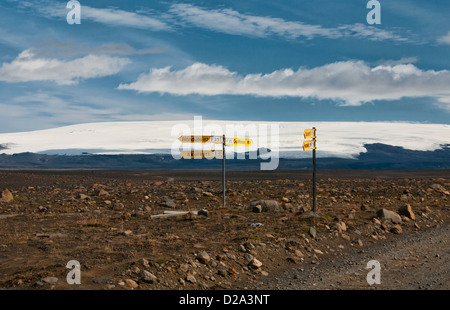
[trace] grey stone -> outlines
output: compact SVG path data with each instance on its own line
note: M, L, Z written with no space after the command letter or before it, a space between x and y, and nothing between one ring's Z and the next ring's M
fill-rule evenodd
M191 274L188 274L186 278L186 281L192 283L196 283L197 281L195 277Z
M383 208L377 211L377 217L387 219L392 221L392 223L397 224L402 222L400 215L395 212L388 210Z
M142 270L139 274L139 279L144 282L147 283L154 283L157 279L157 277L148 271L146 270Z
M169 198L165 198L160 204L162 206L164 206L170 208L176 208L176 204L173 200Z
M211 259L208 253L204 251L200 252L197 256L197 258L201 263L205 264L209 263Z
M273 200L258 200L260 201L255 201L251 202L250 207L253 209L255 206L260 205L262 210L262 212L279 212L284 210L282 208L277 201Z
M244 257L248 263L252 262L254 258L251 254L247 253L246 254L245 252Z
M201 209L199 210L198 211L198 215L201 215L208 216L208 211L205 209Z
M42 283L52 285L56 284L58 282L58 278L49 276L50 277L46 277L42 279L41 280Z
M311 237L315 239L316 237L316 229L313 227L309 227L309 231L308 232Z

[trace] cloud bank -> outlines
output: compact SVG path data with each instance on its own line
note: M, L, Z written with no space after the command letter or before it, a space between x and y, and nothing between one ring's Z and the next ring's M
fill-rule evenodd
M97 78L115 74L122 70L125 66L131 62L129 59L117 57L90 55L68 61L64 61L52 58L40 58L36 57L32 50L28 49L19 54L16 59L9 63L3 63L0 69L0 81L7 82L52 81L60 85L65 85L76 84L81 79Z
M169 67L151 69L149 73L141 74L134 83L119 85L119 89L133 90L145 93L157 92L178 95L198 94L203 95L248 95L270 97L312 97L320 99L327 99L340 100L346 105L357 105L376 100L395 100L405 97L423 97L428 96L440 98L450 96L450 71L446 70L437 71L431 70L422 70L411 64L381 65L371 67L363 61L345 61L328 64L310 69L306 68L300 68L296 71L289 69L283 69L265 74L259 73L255 74L241 75L236 72L232 72L223 66L195 63L181 70L173 70Z
M440 44L449 45L450 45L450 30L447 34L439 38L438 37L438 41Z
M406 39L395 33L359 23L350 25L341 25L335 28L326 28L319 25L312 25L297 21L287 21L281 18L266 17L242 14L232 9L216 9L210 10L198 7L188 4L173 4L169 11L180 18L185 22L197 27L228 34L249 36L256 37L266 37L274 35L288 39L296 39L302 37L308 39L312 39L316 37L323 37L331 39L347 38L348 37L365 38L376 41L387 40L406 41Z

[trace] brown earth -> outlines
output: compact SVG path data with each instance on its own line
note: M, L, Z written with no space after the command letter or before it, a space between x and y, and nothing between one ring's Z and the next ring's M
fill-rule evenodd
M7 188L13 195L13 201L0 201L0 288L15 289L229 289L449 289L449 258L450 181L448 170L418 171L318 171L318 214L310 213L311 199L310 171L227 172L227 208L222 208L221 171L0 171L0 193ZM378 217L376 212L383 208L396 212L405 204L410 204L414 220L402 215L400 224ZM382 284L370 286L366 280L366 263L373 259L380 260ZM81 285L68 285L66 279L69 270L65 266L72 259L81 263ZM275 200L283 210L253 213L250 203L259 200ZM196 211L206 208L208 215L183 215L166 218L150 218L165 211L187 210ZM175 206L160 204L167 198L172 199Z

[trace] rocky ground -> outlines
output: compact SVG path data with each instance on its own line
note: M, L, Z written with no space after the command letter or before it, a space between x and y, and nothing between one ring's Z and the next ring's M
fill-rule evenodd
M309 173L280 172L262 177L256 172L234 172L227 183L227 208L221 207L222 196L219 172L101 172L87 171L69 172L59 171L48 172L2 171L0 178L0 289L154 289L161 290L196 289L450 289L449 239L450 183L445 170L427 172L376 172L376 177L360 172L318 172L318 214L311 213L311 183ZM81 285L69 285L65 279L69 271L65 266L72 259L81 263ZM381 267L381 284L369 285L366 280L368 260L379 260ZM173 211L194 211L187 214L174 214Z

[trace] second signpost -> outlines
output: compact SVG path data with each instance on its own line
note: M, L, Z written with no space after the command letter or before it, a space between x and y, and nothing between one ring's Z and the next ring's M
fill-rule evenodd
M207 158L222 158L222 183L223 199L222 204L224 208L226 205L226 187L225 166L226 154L225 150L225 146L230 145L252 146L253 140L249 139L233 138L226 138L224 134L223 136L181 136L178 140L183 143L222 143L222 151L218 150L185 151L181 152L180 156L185 159L189 159L194 158L198 159Z
M307 139L312 139L307 141L303 141L303 149L304 151L308 150L312 150L313 152L313 161L312 166L313 174L312 178L314 179L312 180L313 186L313 212L316 213L316 160L316 129L314 126L312 129L308 129L304 130L304 138Z

